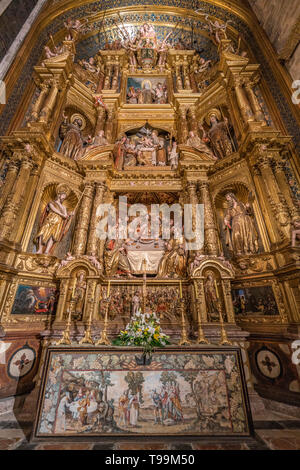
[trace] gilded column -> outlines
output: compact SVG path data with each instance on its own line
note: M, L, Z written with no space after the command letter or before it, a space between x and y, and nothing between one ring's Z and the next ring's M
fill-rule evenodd
M92 183L86 183L80 206L78 217L75 229L75 235L74 239L73 248L74 255L79 256L84 255L87 241L87 237L89 225L92 202L94 187Z
M97 235L96 230L98 221L97 220L96 214L98 206L103 202L103 198L105 190L105 185L101 183L96 183L96 189L95 196L93 202L89 231L87 247L87 254L90 255L96 254L97 250Z
M245 87L247 94L249 100L254 113L255 119L256 121L261 122L259 121L266 122L265 119L264 114L256 96L253 89L253 83L249 80L248 79L245 83Z
M110 85L112 72L112 64L108 63L110 64L107 64L106 73L104 81L104 84L103 89L106 90L110 89Z
M272 214L272 210L271 203L267 189L264 180L263 180L261 171L257 163L256 165L253 166L253 177L256 190L260 200L260 204L262 208L264 217L270 223L266 223L267 228L271 243L277 243L282 237L282 232L278 228L277 224Z
M197 311L199 308L199 314L200 312L202 322L203 322L207 323L208 321L207 311L206 306L204 288L204 280L202 279L195 279L195 283L196 301L196 305Z
M225 307L227 315L227 319L228 323L235 323L235 320L234 311L231 293L231 283L229 279L222 279L221 282L224 299Z
M246 95L245 94L243 87L243 83L241 77L236 77L234 86L238 105L241 112L241 114L245 124L250 121L254 121L254 118L252 110L250 106Z
M60 281L59 298L56 312L55 323L59 322L64 320L64 315L66 307L67 297L68 291L69 293L69 288L70 280L68 279L63 279Z
M22 157L20 168L19 172L14 185L10 194L7 199L5 204L3 208L0 220L0 239L14 240L15 224L16 220L23 203L25 196L25 191L30 175L33 166L33 162L26 157Z
M18 218L18 229L15 237L17 242L21 242L22 238L26 235L26 231L24 230L28 217L29 212L32 205L32 201L35 193L38 182L40 171L39 167L36 164L32 169L28 183L27 188L25 200L22 208L21 209L20 214Z
M114 67L114 73L113 75L111 88L112 90L117 91L118 87L119 72L120 66L118 62L117 62ZM118 57L115 58L118 59Z
M7 173L4 184L2 187L0 203L0 209L2 208L8 196L9 195L16 180L19 168L19 165L17 160L13 159L9 161Z
M291 216L293 218L299 217L299 212L300 212L293 199L290 187L287 181L286 175L284 170L285 166L285 160L277 160L275 162L274 169L275 177L281 192L283 194Z
M38 119L41 108L46 97L48 93L49 87L49 83L47 82L45 82L41 84L41 91L39 95L32 108L31 115L31 120L35 121Z
M218 233L213 212L212 204L209 192L209 186L207 182L199 182L199 187L201 195L201 201L204 206L204 232L205 246L205 250L207 254L217 256L219 253L218 237Z
M175 67L176 73L176 79L177 91L181 91L183 89L183 85L181 75L181 69L180 65L176 65L176 69Z
M198 134L198 122L196 116L196 109L195 105L191 105L189 109L190 119L190 131L193 131L197 136Z
M109 143L112 143L113 133L113 118L114 114L113 110L109 109L108 112L107 119L105 125L105 135Z
M187 108L183 107L179 109L179 118L178 127L180 139L180 143L182 144L185 144L187 140L188 136L188 126L186 116L186 109Z
M189 71L188 62L186 57L184 57L183 69L184 81L184 88L187 90L191 90L191 85L189 75Z
M95 130L95 135L98 135L100 130L104 130L105 125L105 121L106 111L104 107L100 105L97 108L97 120Z
M197 187L196 183L192 182L188 182L187 189L189 197L189 202L192 206L192 230L194 235L195 233L195 237L191 240L187 240L191 243L201 243L201 239L204 242L201 231L201 226L197 228L196 221L196 205L199 203L197 193ZM204 247L203 248L203 245L196 250L199 251L203 252Z
M283 230L288 238L290 237L289 216L286 209L283 205L280 199L279 194L279 189L275 178L272 170L271 161L268 156L264 156L259 159L258 164L262 175L268 196L269 201L275 218L278 224L279 230Z
M56 101L58 93L58 87L56 82L53 78L49 93L45 101L45 103L40 115L39 121L44 123L48 122L49 118L50 118L54 108Z

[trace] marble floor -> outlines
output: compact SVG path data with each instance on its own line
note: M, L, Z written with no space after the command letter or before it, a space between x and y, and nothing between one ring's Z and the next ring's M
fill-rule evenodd
M294 417L283 414L278 412L266 410L254 422L255 434L253 438L243 440L235 438L226 439L184 439L184 438L168 440L159 439L155 438L140 440L136 438L132 441L121 439L78 441L70 440L66 442L59 440L48 440L41 442L31 442L28 440L32 430L32 422L28 421L18 422L13 413L7 413L0 415L0 450L95 450L190 450L300 450L300 420Z

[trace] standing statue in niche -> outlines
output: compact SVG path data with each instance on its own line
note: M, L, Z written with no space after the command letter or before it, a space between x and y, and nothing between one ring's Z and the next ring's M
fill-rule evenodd
M228 193L225 197L228 203L228 208L225 215L224 222L224 229L226 233L226 244L230 250L237 256L248 254L253 254L257 253L259 249L258 240L258 234L254 225L252 208L249 202L245 204L239 201L233 193Z
M216 111L210 114L207 119L211 125L210 129L207 134L202 125L199 125L199 129L203 132L203 138L208 139L211 143L213 150L214 154L220 159L232 154L233 150L229 135L229 130L228 125L226 121L219 121L220 113Z
M219 111L215 111L210 114L207 118L207 123L211 125L210 129L207 133L204 129L202 125L199 125L199 129L203 132L203 138L211 142L212 147L215 155L219 158L223 158L228 156L232 154L233 150L232 145L230 140L228 122L224 120L225 121L220 121L220 115Z
M68 117L63 112L63 123L61 124L59 133L61 138L63 142L59 152L74 160L78 160L82 156L83 150L83 141L81 133L85 126L85 122L82 116L74 114L71 118L69 123Z
M174 170L178 168L179 155L177 147L177 143L174 139L174 141L172 141L170 146L168 148L168 159L171 166L171 169Z
M87 286L85 278L85 272L81 270L78 274L77 272L75 287L72 297L72 299L74 303L74 314L73 319L76 320L80 321L82 318L84 308L86 287L88 287Z
M207 312L210 320L212 320L218 318L219 305L219 301L216 288L216 282L214 274L211 272L207 274L207 276L204 285L205 300L206 302Z
M69 229L74 212L72 211L68 213L67 209L63 203L68 196L69 190L67 186L63 184L58 185L55 199L50 201L46 206L43 212L40 222L38 232L33 240L37 247L37 254L50 254L55 244L60 242Z

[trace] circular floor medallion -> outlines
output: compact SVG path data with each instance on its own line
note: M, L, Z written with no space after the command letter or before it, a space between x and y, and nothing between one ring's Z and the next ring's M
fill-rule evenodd
M36 357L36 353L32 348L27 345L25 345L13 353L9 360L7 370L9 376L15 379L18 379L28 374L32 369L34 365Z
M260 372L266 377L271 379L275 379L279 377L281 373L282 368L281 363L279 358L276 354L271 351L267 349L264 349L259 351L256 355L256 360L257 366Z

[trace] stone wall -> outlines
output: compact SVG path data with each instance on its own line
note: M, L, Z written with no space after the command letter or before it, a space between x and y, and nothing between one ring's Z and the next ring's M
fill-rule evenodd
M269 38L280 58L284 59L286 66L294 80L300 79L300 49L299 45L300 41L300 4L299 0L248 0L260 23L266 32Z

